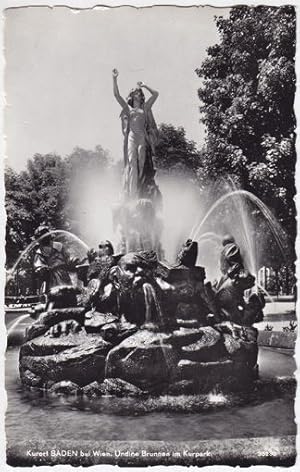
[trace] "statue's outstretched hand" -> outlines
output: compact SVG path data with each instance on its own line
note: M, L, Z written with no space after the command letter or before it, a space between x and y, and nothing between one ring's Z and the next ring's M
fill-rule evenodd
M113 69L112 73L113 77L116 77L114 78L118 77L119 73L117 69Z

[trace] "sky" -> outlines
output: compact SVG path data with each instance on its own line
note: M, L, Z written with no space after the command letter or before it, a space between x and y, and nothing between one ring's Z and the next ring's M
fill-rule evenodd
M7 164L17 170L25 168L27 160L37 153L44 154L54 152L62 156L69 155L76 145L86 149L92 149L99 144L110 152L114 160L122 159L122 136L119 116L120 108L112 93L112 68L119 69L119 86L121 95L126 97L139 80L159 91L159 97L153 108L157 123L167 123L185 128L187 137L200 145L204 136L204 127L199 121L199 100L196 92L201 83L195 72L206 56L206 48L218 42L218 36L214 21L214 15L226 15L228 9L205 7L157 7L139 9L130 7L84 10L74 10L64 7L30 7L6 9L5 14L5 97L6 103L5 118L6 154Z

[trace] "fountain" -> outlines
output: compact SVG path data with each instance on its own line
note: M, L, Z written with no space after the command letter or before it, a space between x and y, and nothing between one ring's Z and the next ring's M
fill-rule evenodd
M119 395L134 391L138 395L173 393L171 394L210 392L213 388L225 392L247 387L257 377L257 330L251 325L262 318L262 300L254 293L246 303L243 292L254 286L254 277L244 268L243 259L234 240L224 238L221 256L222 277L216 287L206 282L204 268L196 265L198 253L198 243L188 239L180 251L175 265L160 261L153 250L115 254L110 241L100 243L98 251L93 250L88 253L89 263L78 265L80 276L87 284L83 290L69 286L48 287L47 305L34 323L27 329L26 340L20 351L20 376L24 385L53 392L66 391L92 395L101 395L117 390Z
M255 278L248 269L255 269L252 254L252 242L248 233L244 235L246 254L242 254L234 238L228 235L224 240L218 232L206 228L205 233L200 233L211 216L226 201L232 198L237 209L241 204L235 199L242 196L255 202L270 222L269 212L255 196L243 190L233 190L217 200L199 223L195 224L190 237L178 252L176 263L171 264L164 260L161 239L162 223L161 219L162 195L156 182L153 161L157 139L157 130L151 108L159 94L140 82L125 101L120 95L117 82L118 72L113 70L114 96L122 108L121 114L124 137L124 184L121 200L113 208L114 227L120 236L116 255L110 241L100 242L98 250L89 250L85 262L77 265L78 275L84 286L73 287L66 271L68 260L62 257L63 249L50 244L48 228L36 235L39 246L35 253L34 268L45 282L46 304L34 323L27 330L26 341L20 348L20 376L24 385L56 392L63 390L88 395L114 391L133 392L143 395L171 393L175 394L232 391L249 386L257 377L257 330L252 325L263 318L264 297L253 292L247 299L243 296L255 286ZM219 247L221 276L216 283L207 282L205 268L197 264L199 244L212 240ZM151 94L146 101L142 88ZM246 219L242 216L242 227L246 231Z
M80 245L86 250L88 249L88 246L76 235L69 231L56 229L52 229L46 232L45 232L35 239L23 250L11 269L8 272L7 278L7 282L13 278L20 264L24 258L31 253L39 243L41 241L46 238L50 236L55 236L62 235L67 236L72 239Z
M215 201L211 205L204 216L200 221L195 223L190 233L189 237L198 241L209 240L220 241L220 235L214 231L214 225L211 225L211 220L214 214L219 210L224 209L227 202L231 202L231 214L236 216L237 220L231 230L235 229L238 233L239 244L243 249L247 266L252 273L257 274L259 268L256 251L253 223L249 217L249 212L245 206L249 201L259 212L263 217L267 227L273 236L282 257L284 261L286 257L286 248L287 236L276 219L266 205L257 197L250 192L237 188L229 177L226 183L227 191ZM200 232L208 226L209 231ZM218 224L220 227L220 220ZM221 218L221 220L227 217Z
M115 230L121 235L116 253L110 241L100 241L98 248L88 250L84 261L76 261L76 271L81 283L75 286L70 283L45 284L46 303L31 315L35 319L27 329L25 341L21 346L19 354L19 373L23 390L43 396L46 402L66 395L70 402L70 408L92 412L123 411L124 407L138 412L161 411L195 411L203 413L221 408L239 407L248 403L240 398L265 397L266 387L259 381L258 352L258 331L253 325L263 319L264 297L254 290L257 265L252 241L244 214L241 225L244 233L239 239L206 225L221 206L230 200L241 210L240 197L250 200L258 206L272 226L270 213L255 196L242 190L232 190L221 197L212 205L202 220L196 224L177 254L176 262L170 263L165 260L161 240L162 224L161 217L162 195L155 181L155 171L152 160L155 144L155 124L151 115L147 117L151 124L143 153L134 153L134 143L129 144L131 131L125 101L120 99L114 71L116 97L123 108L125 132L124 186L121 200L114 206L113 215ZM206 281L206 269L199 263L205 252L200 250L208 242L213 244L211 251L217 256L221 272L217 282ZM25 250L21 258L36 247L49 233L57 236L61 231L54 230L41 236ZM280 390L276 382L267 388L274 396ZM51 260L46 258L43 264L51 271ZM141 92L136 90L131 97L134 101ZM11 332L17 327L17 322L11 326ZM35 263L35 270L44 276ZM82 431L83 436L88 429L85 425ZM134 405L127 403L133 397ZM226 418L230 422L230 411ZM20 263L20 257L13 269Z

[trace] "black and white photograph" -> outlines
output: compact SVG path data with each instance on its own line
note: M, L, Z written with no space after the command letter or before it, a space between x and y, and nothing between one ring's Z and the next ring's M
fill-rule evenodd
M271 466L294 469L297 455L296 390L297 291L296 124L296 2L292 2L214 5L113 5L79 8L66 5L26 5L3 8L4 108L3 112L5 235L4 304L5 328L5 414L6 466L24 468L59 465L143 467L152 466Z

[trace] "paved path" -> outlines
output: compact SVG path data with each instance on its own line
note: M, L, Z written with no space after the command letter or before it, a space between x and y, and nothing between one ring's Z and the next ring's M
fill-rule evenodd
M295 311L296 305L294 301L273 301L275 302L270 302L266 303L266 305L264 309L265 316L274 315L274 316L279 315L285 315L293 314Z

